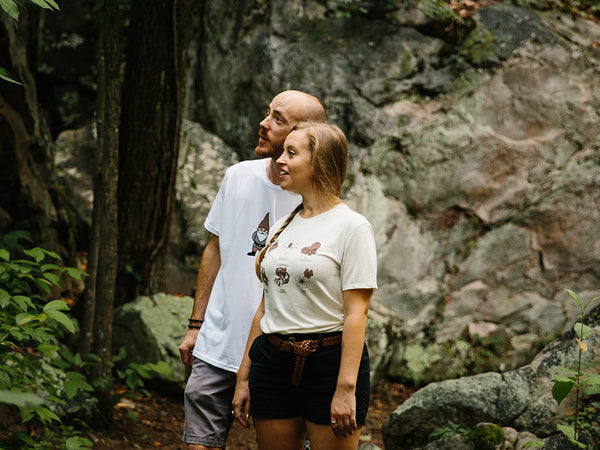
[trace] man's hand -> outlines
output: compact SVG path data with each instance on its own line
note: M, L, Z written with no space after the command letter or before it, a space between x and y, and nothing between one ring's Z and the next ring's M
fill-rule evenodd
M193 357L192 353L195 345L199 330L190 328L186 333L179 347L180 356L182 361L188 370L191 372L193 363Z

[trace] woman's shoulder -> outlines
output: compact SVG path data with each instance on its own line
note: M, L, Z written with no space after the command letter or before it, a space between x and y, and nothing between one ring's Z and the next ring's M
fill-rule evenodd
M354 210L349 206L345 203L341 203L336 209L338 209L338 218L344 222L349 228L353 229L362 225L367 225L371 228L371 225L367 218L358 212Z

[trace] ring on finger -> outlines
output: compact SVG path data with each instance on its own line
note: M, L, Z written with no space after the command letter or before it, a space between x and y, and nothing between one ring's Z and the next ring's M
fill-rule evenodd
M332 419L331 422L330 420L331 425L335 425L338 423L336 421Z

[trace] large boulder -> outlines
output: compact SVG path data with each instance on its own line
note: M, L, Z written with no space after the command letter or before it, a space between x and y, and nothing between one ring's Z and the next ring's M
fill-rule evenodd
M178 348L187 330L188 320L193 304L193 298L185 296L181 297L159 293L149 296L142 296L117 308L114 315L113 338L113 348L117 354L122 346L126 351L125 359L119 362L121 369L132 363L139 364L165 362L172 368L172 379L168 380L164 378L152 379L151 383L165 391L180 391L185 387L186 377L186 369L181 361Z
M425 446L433 429L447 427L450 421L469 428L483 421L513 428L522 432L526 431L540 437L548 437L556 432L556 424L561 421L574 404L574 392L559 406L552 396L553 377L557 374L556 367L576 367L580 353L572 329L560 339L548 345L531 363L516 370L503 373L487 373L429 384L415 393L392 414L384 424L383 433L386 449L411 449ZM582 365L597 361L600 357L600 305L591 311L587 319L587 325L591 327L592 333L585 341L589 350L582 354Z

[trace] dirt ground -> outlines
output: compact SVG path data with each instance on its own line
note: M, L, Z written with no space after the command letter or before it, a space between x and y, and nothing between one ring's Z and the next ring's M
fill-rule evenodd
M181 433L184 416L182 399L162 395L153 391L150 398L138 396L134 399L122 401L115 410L115 426L113 430L104 433L90 432L87 437L94 442L94 449L102 450L117 449L145 449L154 448L172 450L187 450L187 446L181 442ZM372 395L366 424L362 431L361 440L384 448L381 432L382 425L392 412L412 394L413 390L396 383L387 382L377 386ZM232 429L227 444L226 449L257 449L255 433L253 429L247 431L236 423ZM134 420L131 416L137 416Z

